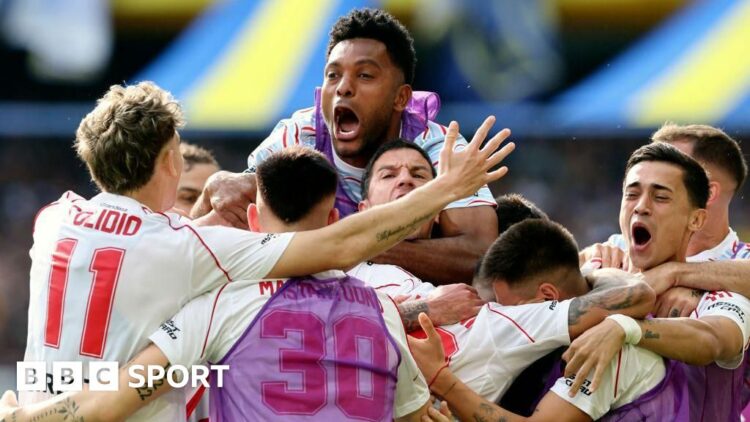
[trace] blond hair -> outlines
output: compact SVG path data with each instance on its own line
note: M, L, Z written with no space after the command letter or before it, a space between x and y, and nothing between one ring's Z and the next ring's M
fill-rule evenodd
M79 156L86 164L93 180L103 191L119 194L135 191L147 184L153 174L157 157L163 148L176 134L176 130L185 124L180 106L170 93L162 89L152 82L142 82L136 85L127 86L113 85L105 95L97 101L97 106L81 122L76 133L75 147Z

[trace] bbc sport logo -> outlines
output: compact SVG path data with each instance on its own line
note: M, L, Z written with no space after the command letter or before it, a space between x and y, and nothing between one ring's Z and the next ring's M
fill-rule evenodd
M153 388L154 384L158 385L165 379L168 384L174 388L182 388L189 384L194 388L200 385L209 387L208 378L211 373L214 387L222 388L224 371L229 370L229 365L193 365L189 367L182 365L171 365L166 368L158 365L131 365L128 369L129 380L128 387L133 388ZM39 362L17 362L17 390L21 391L54 393L83 390L84 381L83 362L77 361L61 361L52 363L52 373L48 373L46 361ZM118 362L105 361L87 363L87 382L91 391L118 391L120 371Z

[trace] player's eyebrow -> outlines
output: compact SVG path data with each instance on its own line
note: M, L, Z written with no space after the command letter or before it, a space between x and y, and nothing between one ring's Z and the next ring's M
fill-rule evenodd
M407 165L407 168L411 171L422 171L431 172L431 168L425 165L416 164L414 165ZM377 172L394 170L403 166L399 165L383 165L376 170Z

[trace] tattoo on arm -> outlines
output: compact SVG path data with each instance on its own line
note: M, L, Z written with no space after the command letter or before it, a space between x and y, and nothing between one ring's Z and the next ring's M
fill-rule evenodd
M635 290L644 287L639 285L635 285L625 288L605 288L601 289L597 288L585 295L573 299L570 304L568 316L568 320L569 327L580 323L580 318L593 308L601 308L610 311L620 310L628 308L634 305Z
M660 338L660 334L647 329L644 334L644 338L649 339L658 339Z
M166 376L158 380L154 380L152 387L145 386L143 387L136 387L135 389L138 394L140 399L144 401L154 393L160 387L164 385ZM171 364L169 363L164 367L165 373Z
M702 290L694 289L692 289L691 293L692 297L696 298L697 297L702 297L704 293Z
M478 411L472 415L474 422L489 422L493 421L498 422L507 422L506 418L500 414L500 410L497 406L493 406L487 403L480 403Z
M409 223L405 225L400 225L396 227L389 229L384 230L376 234L376 238L378 242L383 242L394 236L399 236L397 237L402 238L416 230L421 224L430 218L433 214L426 214L419 217L415 218Z
M30 419L31 422L41 422L49 419L47 418L52 416L55 421L60 417L67 422L85 422L83 416L78 416L79 406L72 398L66 398L65 400L55 405L55 407L35 416ZM8 422L12 422L16 421L15 412ZM7 420L3 418L0 422L4 422Z
M657 332L650 330L647 328L643 330L643 335L644 339L650 339L655 340L660 339L660 334ZM642 321L646 325L659 325L658 320L650 319L646 319Z
M402 322L407 333L414 330L420 328L418 317L421 312L429 313L429 307L426 300L412 300L401 303L398 307Z

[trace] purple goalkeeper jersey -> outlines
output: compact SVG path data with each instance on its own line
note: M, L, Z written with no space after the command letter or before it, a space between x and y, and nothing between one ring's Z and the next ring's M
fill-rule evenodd
M690 420L699 421L740 421L740 415L744 407L743 394L747 362L743 360L742 364L734 370L723 369L714 363L706 366L694 366L681 363L684 367L690 396Z
M689 405L689 394L686 383L685 367L683 363L664 359L666 370L664 379L655 387L639 397L634 401L609 412L599 420L608 422L663 421L691 421Z
M336 421L341 420L392 421L398 367L401 357L396 343L387 330L382 314L382 306L374 290L355 278L347 278L322 280L310 278L291 279L270 298L241 337L219 363L231 366L224 374L223 388L211 388L210 409L211 421L286 421L313 420Z

